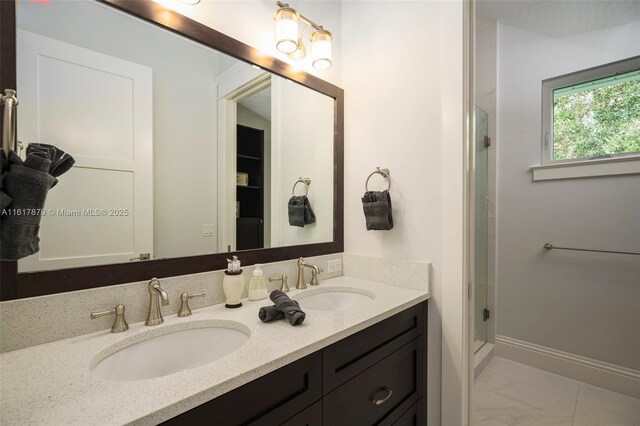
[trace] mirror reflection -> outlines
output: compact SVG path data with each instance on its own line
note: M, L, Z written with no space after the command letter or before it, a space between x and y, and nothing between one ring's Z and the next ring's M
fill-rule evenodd
M75 164L48 193L39 233L39 251L19 261L19 272L54 269L285 246L333 241L334 99L94 1L21 2L17 10L17 88L19 96L18 133L24 159L29 143L51 144L73 156Z

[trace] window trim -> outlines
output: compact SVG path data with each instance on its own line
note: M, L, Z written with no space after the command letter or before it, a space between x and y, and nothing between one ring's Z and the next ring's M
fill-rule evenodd
M565 160L543 165L537 165L531 167L533 181L539 181L582 178L587 178L607 176L633 175L640 174L640 155L636 154L620 154L619 156L607 158L601 158L584 161L575 161Z
M587 157L556 160L552 160L553 144L553 134L552 130L553 116L553 90L578 84L640 69L640 56L635 56L626 59L566 74L548 79L542 81L542 120L541 143L541 166L547 165L567 163L587 163L598 160L603 158L591 159ZM632 155L637 155L640 153L623 153L621 154L613 154L608 158L617 158Z

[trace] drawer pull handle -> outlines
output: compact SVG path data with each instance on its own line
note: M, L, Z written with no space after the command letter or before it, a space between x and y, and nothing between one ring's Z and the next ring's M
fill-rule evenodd
M388 388L384 388L384 391L388 393L387 394L384 398L380 399L375 399L375 398L372 400L375 405L378 406L382 404L388 400L392 395L393 394L392 390Z

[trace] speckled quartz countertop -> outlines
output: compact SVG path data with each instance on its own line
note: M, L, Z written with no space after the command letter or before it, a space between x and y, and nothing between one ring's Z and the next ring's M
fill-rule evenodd
M193 316L179 319L175 314L166 316L164 324L149 328L142 323L131 324L128 332L113 334L107 330L0 354L0 424L5 425L80 425L157 424L186 411L370 326L430 297L429 292L398 287L347 277L339 277L323 281L311 291L341 287L359 288L374 293L375 300L341 312L304 310L308 314L303 325L292 328L285 320L264 324L257 317L258 308L271 303L268 299L254 302L243 300L243 308L227 309L221 304L193 310ZM233 322L242 324L238 328L251 334L246 343L234 352L205 365L154 379L126 382L105 381L96 377L89 369L115 344L144 340L152 334L163 334L163 329L189 328L189 322L205 320L223 326ZM289 294L293 298L299 291L293 289Z

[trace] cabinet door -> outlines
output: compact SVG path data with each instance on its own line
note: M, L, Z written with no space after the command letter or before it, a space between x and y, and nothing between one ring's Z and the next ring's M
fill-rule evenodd
M317 352L308 356L275 371L167 421L166 425L214 425L218 426L255 425L266 425L271 426L281 424L313 403L321 398L321 352Z
M322 401L319 401L304 410L285 422L280 426L322 426Z
M420 426L426 423L425 422L423 416L423 403L421 399L408 409L398 420L393 423L393 426Z
M323 401L323 421L325 425L338 426L386 424L392 424L416 402L420 399L423 393L423 372L424 366L422 337L419 337L396 351L335 390L324 396Z

